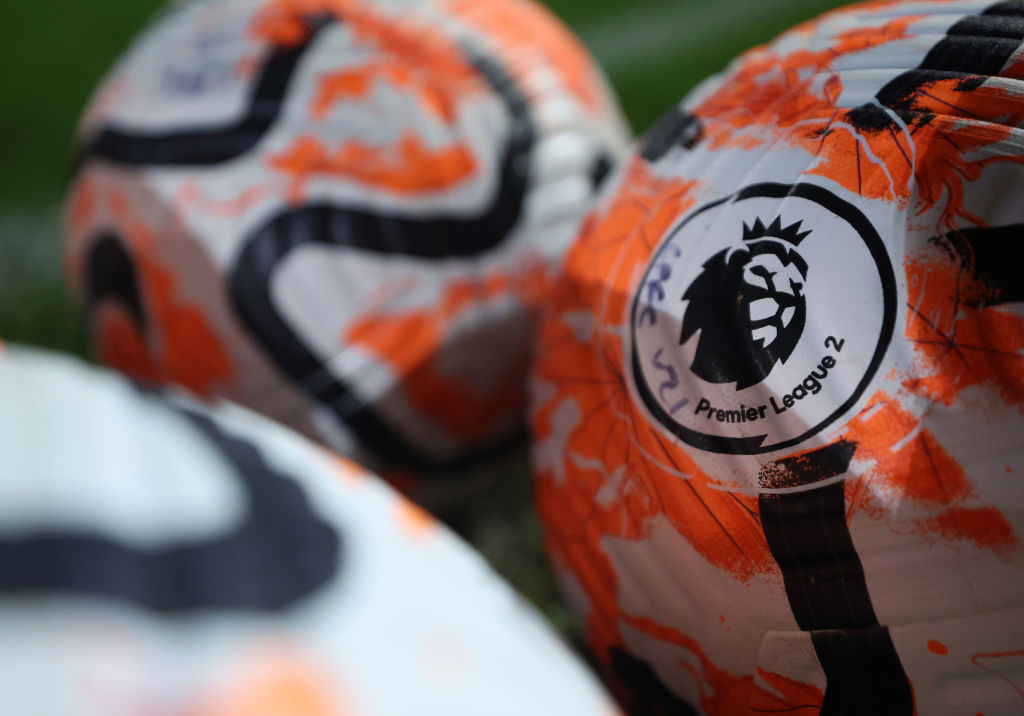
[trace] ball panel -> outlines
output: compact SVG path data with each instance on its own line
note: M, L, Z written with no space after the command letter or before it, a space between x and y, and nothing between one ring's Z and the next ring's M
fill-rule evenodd
M180 394L162 395L66 358L10 347L0 355L0 383L11 400L0 405L5 470L0 485L0 626L0 707L6 713L128 714L142 711L179 714L266 713L322 714L439 712L475 714L500 691L496 713L616 713L611 701L530 608L493 575L483 560L438 523L358 466L318 448L276 424L227 403L213 411Z
M546 527L546 546L566 582L579 586L589 640L615 679L648 684L631 697L642 703L657 686L703 713L732 713L747 708L804 708L827 713L839 703L870 712L956 713L962 699L972 708L999 711L1002 696L967 685L982 669L965 657L948 671L924 649L907 632L941 621L963 638L962 654L1014 651L1002 634L975 623L978 613L1012 614L1024 599L1015 571L1024 523L1011 477L1019 468L1021 306L1004 268L1018 264L1010 240L1022 219L1008 192L1020 185L1020 90L1015 10L1006 4L888 2L859 5L831 13L739 58L723 75L705 83L660 122L621 171L571 249L542 323L531 405L538 506ZM765 308L754 302L771 285L774 311L788 301L795 311L762 332ZM778 350L802 303L807 314L794 342ZM810 203L802 186L833 199Z
M99 353L138 373L242 401L374 465L416 467L431 473L463 464L505 442L520 422L527 345L521 338L534 317L544 278L559 261L602 172L625 148L625 129L600 74L576 40L541 9L520 0L492 0L486 3L235 0L194 3L160 21L118 65L83 122L81 160L68 202L69 273L80 294L105 296L88 304ZM89 212L123 180L127 212L142 212L154 239L128 253L158 255L178 284L193 286L203 301L192 331L164 335L166 322L152 320L142 335L133 335L121 319L101 319L110 294L91 289L82 258L103 234L131 234L119 216L89 219ZM183 376L159 355L173 345L208 366L211 375ZM161 290L144 272L135 278L141 306ZM479 353L464 371L467 345Z

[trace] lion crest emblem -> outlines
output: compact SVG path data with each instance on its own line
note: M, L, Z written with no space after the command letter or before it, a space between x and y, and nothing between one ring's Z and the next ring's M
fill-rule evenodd
M680 346L699 333L692 371L703 380L714 383L735 382L738 391L763 381L778 362L785 363L799 341L806 322L806 301L804 290L809 266L795 249L812 231L800 231L801 221L784 227L779 216L766 227L759 217L751 227L744 223L741 244L720 251L703 264L703 271L688 287L681 299L687 303L682 323Z

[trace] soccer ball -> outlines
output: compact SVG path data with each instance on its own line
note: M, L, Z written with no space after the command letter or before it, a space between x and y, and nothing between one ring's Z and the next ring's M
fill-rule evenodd
M1021 290L1024 93L1016 4L875 2L832 12L740 57L725 73L701 85L653 128L619 172L572 247L542 323L532 391L533 457L546 545L600 660L638 712L988 714L1019 711L1024 673L1024 494L1018 482L1024 469L1024 294Z
M435 473L450 471L503 444L521 427L528 356L537 307L599 181L625 151L627 136L618 108L585 50L546 10L528 0L210 0L178 4L140 38L105 81L80 122L81 155L66 204L66 272L86 311L98 359L134 376L182 384L201 394L224 396L264 413L372 466Z
M0 487L0 707L3 714L63 714L67 716L124 716L141 714L334 716L344 714L611 714L617 710L595 681L543 624L540 617L495 576L480 558L430 517L362 469L245 410L227 405L211 411L180 395L163 396L67 358L11 347L0 355L0 437L4 458Z

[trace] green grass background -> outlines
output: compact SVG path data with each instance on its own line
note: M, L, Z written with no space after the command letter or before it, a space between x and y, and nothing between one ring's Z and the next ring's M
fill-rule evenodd
M43 2L7 2L0 4L0 99L0 284L0 338L86 355L86 339L78 313L66 297L60 272L58 242L59 208L69 164L71 138L77 116L106 69L162 4L160 0L47 0ZM640 133L700 80L722 69L738 52L767 41L785 28L840 4L832 0L781 0L762 4L731 1L724 5L707 0L550 0L549 6L587 41L599 60L607 63L608 74L635 131ZM489 485L462 508L445 517L564 632L569 623L541 557L539 526L530 509L530 490L522 457L512 460Z

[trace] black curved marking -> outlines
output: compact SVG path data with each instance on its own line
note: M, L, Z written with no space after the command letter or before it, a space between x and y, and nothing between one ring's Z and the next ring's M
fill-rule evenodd
M591 166L590 172L591 186L592 190L596 192L600 187L611 171L614 166L614 162L612 158L609 154L603 152L596 156Z
M123 242L114 234L109 232L100 235L91 244L85 259L85 302L87 314L91 315L99 302L106 300L115 301L130 314L138 330L144 334L147 328L148 322L134 261L126 249Z
M217 609L281 610L294 604L328 582L338 570L342 549L341 535L312 509L308 498L296 482L268 465L254 443L223 431L214 420L202 414L182 410L183 415L228 459L243 487L248 504L242 522L225 533L204 542L187 542L149 549L131 547L91 532L72 532L29 534L19 537L0 536L0 593L51 592L94 595L125 602L157 612L178 614Z
M1013 224L996 227L975 227L957 230L932 238L931 242L949 251L965 272L985 288L981 291L964 293L960 298L963 303L982 308L995 305L1024 301L1024 281L1020 280L1024 272L1024 224Z
M500 245L519 219L528 185L528 159L536 136L527 99L500 65L468 48L463 49L469 60L502 99L512 123L499 165L497 186L492 201L476 215L449 215L409 218L390 213L374 213L363 208L334 204L311 205L278 214L246 239L230 278L230 296L239 318L284 373L303 387L320 404L326 407L366 445L386 460L430 472L454 468L478 458L475 454L449 461L437 460L422 454L360 399L349 386L332 374L296 333L271 297L271 280L283 261L297 248L316 245L349 248L384 254L400 254L430 259L474 256Z
M759 511L762 528L772 555L780 567L792 612L800 628L809 632L827 681L820 713L825 716L840 714L863 714L910 715L914 713L913 692L887 628L879 624L869 594L864 572L847 524L843 482L805 490L759 495ZM762 486L770 487L809 485L845 473L855 453L856 444L840 441L804 454L770 463L761 470Z
M703 127L699 118L695 115L678 107L673 107L670 111L660 118L648 132L642 141L640 149L640 156L647 161L652 162L659 160L673 147L679 146L685 149L690 149L698 143L703 135Z
M230 160L252 149L277 119L294 72L299 62L320 32L337 18L325 15L308 18L309 36L302 42L291 47L279 47L271 52L251 92L245 112L239 119L228 124L191 130L156 133L134 133L110 127L103 128L81 153L76 163L77 167L94 157L121 164L151 166L175 166L208 165Z
M698 711L688 703L669 690L652 667L646 662L631 655L618 647L611 647L610 652L610 667L615 678L628 692L629 712L635 716L697 716Z
M876 93L877 104L865 104L850 111L850 120L861 131L877 131L895 127L895 120L883 107L902 113L911 113L907 121L929 122L933 116L929 111L917 108L917 94L927 83L958 78L957 90L971 92L991 77L997 76L1016 51L1024 37L1024 4L1016 0L993 4L977 15L966 16L951 26L944 37L932 47L918 67L900 74L891 80Z

